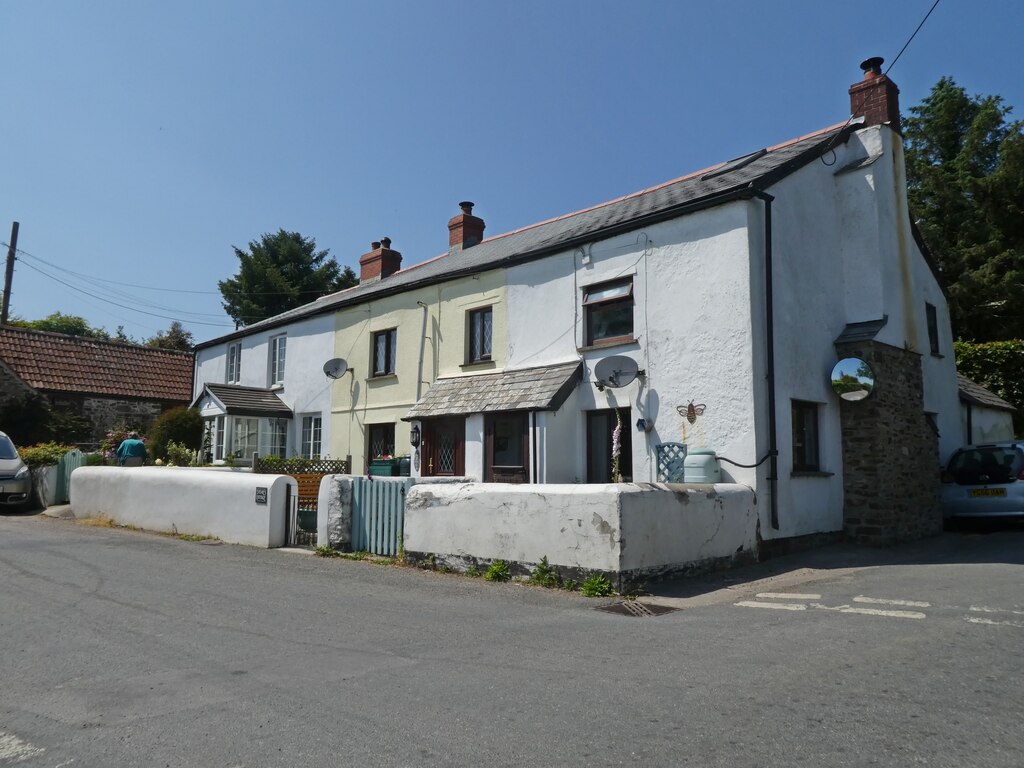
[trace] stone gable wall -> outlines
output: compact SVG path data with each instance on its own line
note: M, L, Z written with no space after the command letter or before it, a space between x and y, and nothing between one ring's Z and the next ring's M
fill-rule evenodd
M924 412L921 358L919 354L872 341L837 344L837 349L842 357L858 357L868 362L876 376L875 390L863 401L841 401L841 420L844 474L844 531L847 537L859 543L884 546L938 534L943 527L939 504L939 475L940 465L938 436Z
M12 372L7 365L0 361L0 407L10 401L33 393L35 391L19 377Z

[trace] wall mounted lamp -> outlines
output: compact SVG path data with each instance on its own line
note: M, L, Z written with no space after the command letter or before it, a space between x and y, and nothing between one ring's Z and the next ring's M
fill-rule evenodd
M418 448L420 444L421 440L421 433L419 425L415 424L411 427L410 434L410 443L413 448Z

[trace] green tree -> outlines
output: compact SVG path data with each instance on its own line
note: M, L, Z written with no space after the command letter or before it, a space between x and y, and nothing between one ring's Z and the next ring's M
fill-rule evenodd
M1024 123L1007 121L1011 110L999 96L969 96L952 78L943 77L903 123L910 207L930 248L938 260L948 292L954 335L967 340L986 341L1024 337L1024 244Z
M58 311L42 319L30 321L14 320L11 324L35 330L52 332L97 339L109 340L110 336L103 328L93 328L83 317L72 315L66 315Z
M259 241L250 242L246 251L235 247L234 251L241 265L236 277L217 283L224 299L223 306L228 315L240 326L250 324L311 302L320 297L357 284L357 279L352 269L347 267L342 271L326 249L317 251L314 239L281 229L275 234L264 234Z
M164 412L158 417L150 431L147 450L151 459L166 459L168 444L172 442L179 443L193 450L200 449L202 441L204 428L203 420L197 409L181 406Z
M173 321L166 332L160 332L145 342L145 347L191 352L195 344L192 332L185 330L179 321Z

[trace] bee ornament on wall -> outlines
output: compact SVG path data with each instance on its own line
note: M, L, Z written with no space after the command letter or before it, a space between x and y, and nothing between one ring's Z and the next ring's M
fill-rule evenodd
M698 417L704 414L706 408L706 404L695 404L692 400L685 406L677 406L678 413L688 421L691 425L695 423Z

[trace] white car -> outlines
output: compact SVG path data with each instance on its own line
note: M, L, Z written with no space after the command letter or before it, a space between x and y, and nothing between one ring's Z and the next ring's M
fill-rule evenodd
M1013 441L965 446L954 453L942 474L941 501L944 518L999 518L1024 517L1024 442Z
M30 470L21 459L13 443L5 433L0 432L0 507L7 506L21 506L27 502L31 490L32 480Z

